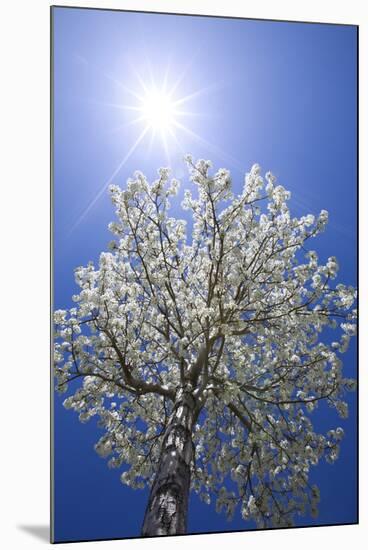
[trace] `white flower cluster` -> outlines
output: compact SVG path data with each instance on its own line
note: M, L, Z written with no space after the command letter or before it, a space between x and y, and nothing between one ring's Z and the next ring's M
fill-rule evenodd
M182 220L170 215L169 199L178 202L179 182L164 168L152 184L138 171L124 189L111 185L110 192L118 219L108 226L116 238L108 252L102 252L97 266L91 263L74 271L79 292L73 297L75 308L55 311L55 372L58 390L68 392L64 405L76 411L83 423L96 414L105 433L95 446L101 457L109 457L109 466L123 469L122 482L136 488L151 484L159 462L162 441L180 391L189 384L196 407L192 438L196 455L192 467L192 487L206 503L216 500L216 508L231 517L238 505L244 519L254 519L259 526L290 525L295 514L317 513L318 489L309 485L308 472L323 457L330 461L337 459L343 431L339 427L325 435L316 434L310 418L322 399L335 408L343 419L349 414L343 397L345 390L354 390L354 381L343 378L341 356L355 333L355 288L341 284L332 285L338 271L338 261L333 255L323 265L313 250L302 256L310 240L326 227L328 212L292 219L287 202L291 195L268 172L263 180L258 164L246 175L244 189L239 196L232 195L230 174L225 168L211 174L211 162L202 159L195 163L190 155L187 159L193 191L185 191L182 205L192 219ZM335 331L337 336L331 344L320 336L326 329ZM225 489L228 476L235 490Z

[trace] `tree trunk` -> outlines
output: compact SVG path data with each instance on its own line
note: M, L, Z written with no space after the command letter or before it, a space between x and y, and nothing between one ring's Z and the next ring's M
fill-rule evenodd
M156 475L151 490L142 529L142 536L170 535L186 533L189 492L192 460L193 456L192 447L192 430L195 414L195 403L190 391L182 389L178 393L176 401L164 435Z

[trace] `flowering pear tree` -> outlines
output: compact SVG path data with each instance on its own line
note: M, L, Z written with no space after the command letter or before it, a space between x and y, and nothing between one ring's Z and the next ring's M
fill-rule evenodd
M340 426L324 435L314 432L313 412L323 400L336 409L342 418L347 417L346 390L354 390L354 381L343 376L341 357L355 331L355 288L334 282L339 268L335 256L322 263L308 245L326 227L328 213L292 218L287 203L290 194L268 172L263 179L257 164L252 167L240 196L233 195L229 171L221 169L212 175L210 161L187 159L193 191L185 191L182 208L187 211L186 221L170 216L170 198L178 195L179 182L170 179L168 169L160 169L157 180L150 184L142 173L136 172L124 190L114 185L109 189L118 219L108 226L116 238L94 267L93 263L75 269L75 279L80 288L73 309L55 311L55 370L58 391L69 391L64 406L77 412L82 423L97 415L105 432L94 448L103 457L109 457L109 466L122 469L121 482L133 488L151 487L143 523L142 536L177 534L186 532L189 493L192 489L206 502L216 501L216 509L231 517L237 509L245 520L254 519L259 527L292 525L294 516L307 513L316 514L320 491L308 481L309 470L323 458L332 463L337 458L343 430Z

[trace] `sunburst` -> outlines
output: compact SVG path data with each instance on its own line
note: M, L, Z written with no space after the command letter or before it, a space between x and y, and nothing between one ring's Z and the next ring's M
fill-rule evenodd
M177 96L178 81L173 84L170 89L167 83L167 73L161 84L157 84L152 78L148 86L141 76L137 75L141 90L135 91L125 89L134 97L135 101L133 104L118 104L117 107L128 112L131 111L135 112L137 116L126 123L126 125L141 124L146 133L150 134L150 143L152 144L155 139L159 138L166 153L167 161L169 161L169 142L174 137L175 144L181 148L180 141L177 134L182 130L185 131L190 129L187 124L186 119L203 116L203 113L197 113L192 111L184 110L182 106L189 102L196 96L204 93L206 89L199 90L184 96Z
M115 108L124 113L124 124L120 128L140 126L135 139L132 129L133 142L111 175L83 211L70 230L71 233L84 219L104 193L108 187L116 178L122 168L140 145L147 140L146 152L151 150L153 144L160 140L168 165L171 165L170 152L174 149L179 150L182 155L186 152L183 148L180 134L189 136L202 145L206 145L208 150L212 148L211 144L205 140L189 127L188 121L194 117L206 117L205 113L185 109L185 105L214 88L216 86L209 86L192 91L188 94L178 94L180 85L184 77L184 71L170 87L168 83L168 77L169 67L167 67L162 80L154 80L150 69L150 77L146 80L138 73L134 71L138 84L136 89L129 88L122 82L105 74L104 76L113 82L124 96L130 95L131 103L101 103L103 105ZM135 116L128 116L133 112Z

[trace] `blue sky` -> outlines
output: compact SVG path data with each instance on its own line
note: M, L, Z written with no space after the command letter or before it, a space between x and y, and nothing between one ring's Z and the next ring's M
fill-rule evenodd
M71 295L77 292L73 272L75 267L97 259L112 238L106 227L115 215L104 187L111 181L122 186L137 168L153 179L158 167L170 165L184 187L189 186L182 154L189 152L196 158L210 158L215 166L231 169L235 189L241 190L244 175L255 161L266 171L271 170L292 194L290 207L295 216L328 209L331 219L326 232L312 243L322 260L335 254L340 262L340 282L356 285L356 209L357 193L356 135L356 27L344 26L134 13L82 9L54 8L54 303L56 309L71 307ZM100 432L95 423L81 425L76 414L61 407L64 397L55 397L55 537L57 541L139 536L148 491L133 491L120 484L118 471L108 469L105 461L92 450ZM301 525L349 522L356 521L356 395L349 395L350 417L344 422L331 410L321 407L315 415L315 428L322 431L341 424L346 432L338 462L333 466L322 463L312 471L311 478L321 489L320 515L316 520L306 517L297 522ZM145 126L143 122L133 123L138 112L121 106L138 104L133 93L143 93L142 85L161 87L166 78L169 87L176 84L175 99L185 99L179 121L187 129L177 128L166 149L160 136L152 136L151 130L137 143ZM189 514L189 533L249 529L239 515L230 522L193 496ZM346 376L356 375L356 351L354 342L344 359Z

